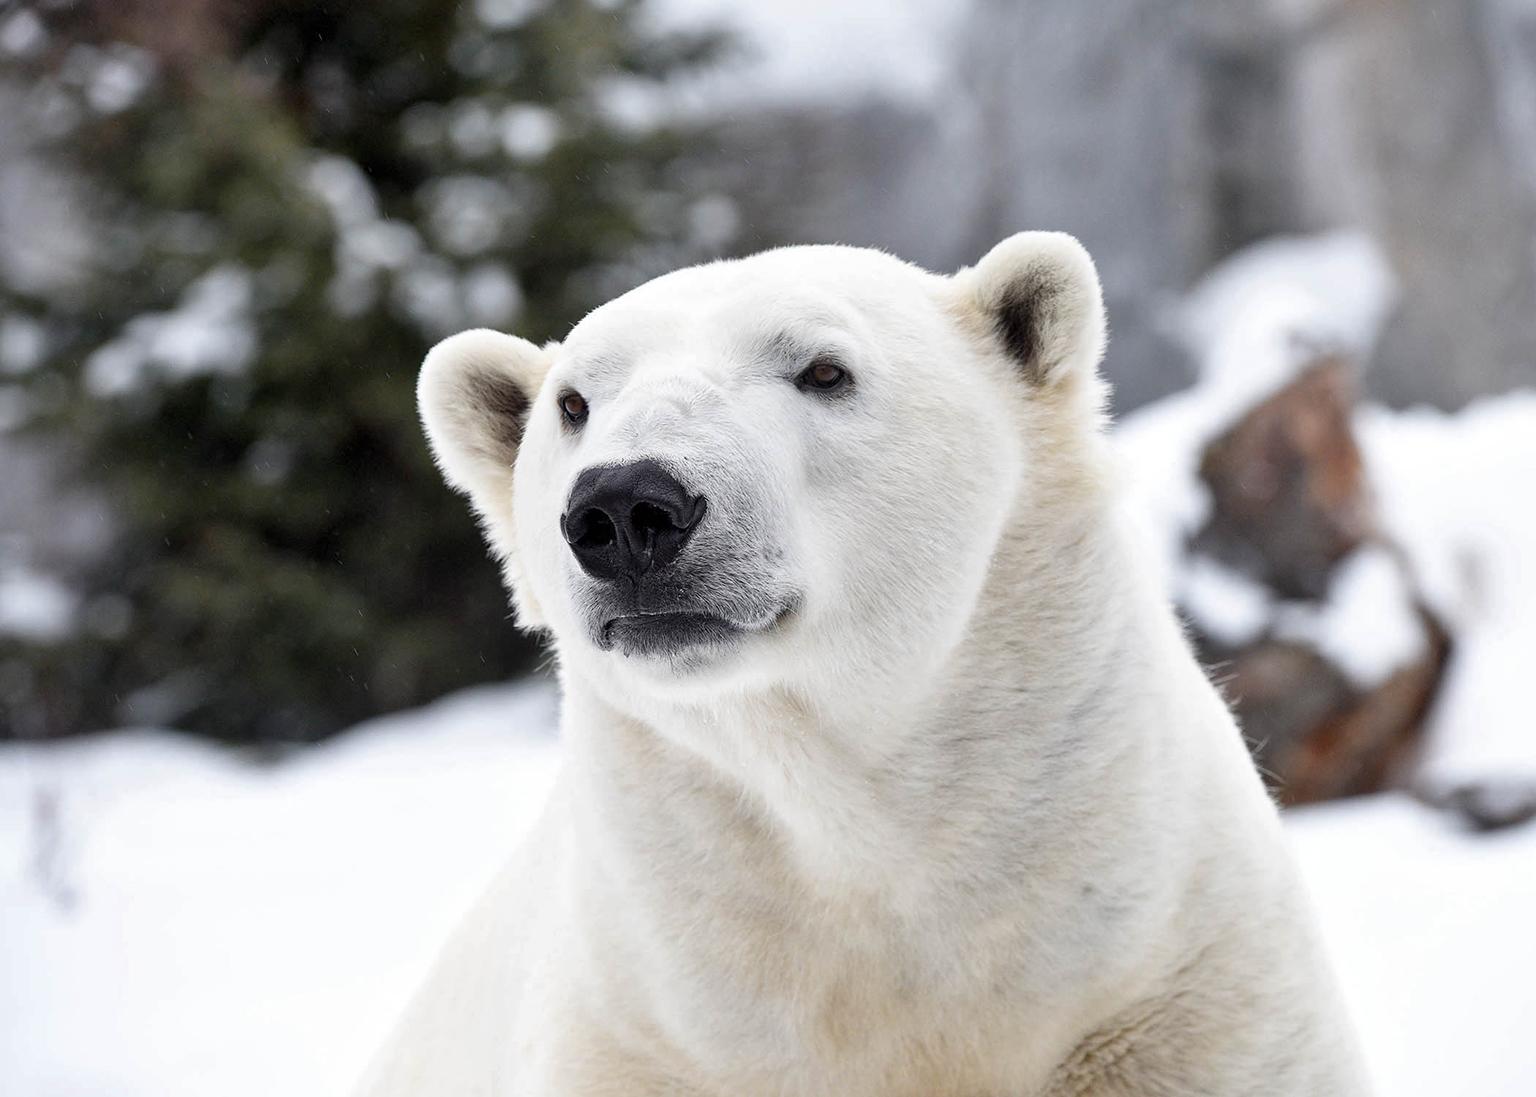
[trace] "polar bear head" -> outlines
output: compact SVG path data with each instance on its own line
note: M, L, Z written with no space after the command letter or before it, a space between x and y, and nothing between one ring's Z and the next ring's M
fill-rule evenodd
M899 681L952 650L965 633L1005 531L1025 531L1053 496L1074 490L1062 476L1100 432L1102 389L1095 370L1106 339L1100 288L1091 260L1075 239L1056 233L1021 233L999 244L974 267L940 277L876 251L838 246L791 247L660 276L592 312L560 343L542 347L493 331L466 331L434 347L422 368L418 395L429 442L449 484L468 495L500 560L522 625L551 633L561 663L616 696L695 697L817 683Z

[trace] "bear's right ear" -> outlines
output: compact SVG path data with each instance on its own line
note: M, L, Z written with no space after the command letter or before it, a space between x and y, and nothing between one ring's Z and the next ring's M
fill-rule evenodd
M437 344L425 357L417 387L419 410L433 455L448 484L469 496L476 509L486 515L510 502L512 472L529 410L548 370L550 352L520 338L481 328L457 334Z
M958 272L954 280L964 299L1028 382L1045 389L1075 377L1092 377L1105 348L1107 333L1101 286L1092 260L1078 239L1061 232L1034 232L1017 233L994 246L975 266Z

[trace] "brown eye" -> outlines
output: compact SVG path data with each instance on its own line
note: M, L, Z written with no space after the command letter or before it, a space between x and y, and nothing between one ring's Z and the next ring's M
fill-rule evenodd
M843 388L850 379L847 370L837 362L829 358L821 358L815 360L802 371L796 379L797 385L803 389L825 392L830 392Z
M579 426L587 417L589 409L586 401L580 394L573 392L568 392L559 398L560 409L565 420L573 426Z

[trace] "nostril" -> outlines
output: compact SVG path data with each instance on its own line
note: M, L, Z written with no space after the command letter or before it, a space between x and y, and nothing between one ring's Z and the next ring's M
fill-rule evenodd
M600 509L592 508L580 514L574 522L567 523L567 541L574 546L585 548L600 548L613 544L617 537L617 531L611 518Z
M631 527L643 536L657 535L678 529L679 525L669 511L658 505L644 500L635 504L631 511L630 518Z

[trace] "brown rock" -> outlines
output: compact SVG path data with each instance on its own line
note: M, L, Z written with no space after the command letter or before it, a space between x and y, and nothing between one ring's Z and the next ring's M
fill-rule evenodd
M1232 567L1249 574L1285 598L1322 598L1333 566L1371 534L1373 524L1362 459L1350 425L1356 391L1347 363L1331 356L1306 369L1294 381L1256 407L1207 447L1199 470L1214 502L1211 521L1198 540L1198 547Z
M1365 692L1354 688L1343 674L1309 646L1268 637L1230 656L1223 685L1255 760L1281 802L1299 804L1379 791L1404 783L1420 741L1420 731L1449 655L1449 639L1433 618L1420 611L1428 642L1425 655L1390 674L1384 681Z
M1199 472L1213 502L1208 520L1190 547L1266 588L1275 604L1326 601L1340 562L1367 543L1391 546L1376 529L1366 470L1351 426L1355 388L1347 361L1326 356L1249 412L1205 449ZM1312 645L1267 627L1243 645L1224 645L1192 623L1200 654L1214 669L1238 717L1257 764L1283 803L1300 803L1377 791L1401 781L1419 743L1423 722L1440 682L1450 647L1449 637L1415 594L1409 594L1427 640L1419 657L1370 687L1360 687ZM1415 591L1411 576L1405 574L1405 589Z

